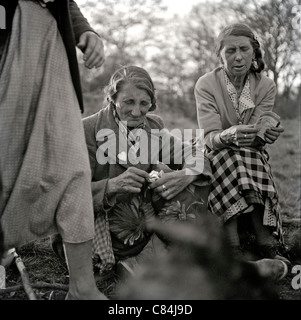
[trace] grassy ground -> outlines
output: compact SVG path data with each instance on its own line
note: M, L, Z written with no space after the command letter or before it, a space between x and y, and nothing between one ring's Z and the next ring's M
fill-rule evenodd
M300 184L301 171L300 166L301 162L300 143L300 122L296 120L283 121L285 132L273 146L269 147L270 161L278 188L283 217L286 244L291 255L292 265L301 265L301 237ZM49 239L43 239L17 249L18 254L21 256L29 275L30 282L34 289L37 299L44 300L63 300L65 296L69 281L67 268L65 263L58 259L51 249L49 243ZM0 292L0 300L28 300L27 296L22 288L22 282L19 272L13 263L7 270L6 288L8 288L6 292ZM301 300L301 290L293 290L291 283L293 275L290 269L287 277L276 284L280 300ZM165 115L167 128L197 128L197 124L181 117L176 115ZM116 299L115 292L115 287L118 277L97 282L99 289L112 299Z

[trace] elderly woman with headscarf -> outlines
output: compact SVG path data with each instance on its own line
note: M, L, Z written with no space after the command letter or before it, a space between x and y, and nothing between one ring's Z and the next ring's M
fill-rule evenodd
M83 119L92 173L92 186L94 206L96 235L94 239L94 259L95 265L100 271L111 270L119 263L125 265L131 258L140 257L147 251L151 252L153 248L153 240L152 233L148 226L154 217L160 217L162 221L194 220L207 209L207 192L211 177L211 172L208 160L204 157L202 140L197 136L189 140L181 139L164 128L163 120L157 115L151 112L155 110L157 106L154 83L145 69L135 66L127 66L119 69L113 74L108 85L105 90L107 105L97 113ZM125 268L129 269L129 263Z
M219 217L229 240L235 252L241 252L241 241L238 230L238 223L242 218L249 219L254 231L258 250L262 258L276 258L288 261L283 255L283 238L279 200L277 190L268 160L267 145L275 142L283 131L277 115L272 112L276 94L276 85L263 71L265 66L259 42L254 33L246 24L233 24L226 27L218 36L216 52L222 64L212 71L200 77L196 83L195 90L199 127L204 129L206 154L210 160L213 176L213 181L208 201L210 211ZM276 122L267 126L268 122L264 122L265 117ZM261 133L260 122L267 129Z

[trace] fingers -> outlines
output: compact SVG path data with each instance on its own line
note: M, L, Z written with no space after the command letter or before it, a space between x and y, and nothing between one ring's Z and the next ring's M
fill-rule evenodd
M107 186L107 189L109 189L109 192L116 193L140 193L143 186L146 182L148 178L148 173L140 169L134 167L130 167L124 172L118 176L110 179Z
M256 134L259 130L256 128L246 128L248 129L238 130L237 131L238 133L245 134L253 134L257 135Z
M269 144L271 144L275 142L275 139L271 139L265 136L265 142Z
M153 189L154 192L160 194L161 197L167 200L171 199L174 196L173 193L172 189L169 188L164 184L161 185Z
M236 131L239 135L240 133L243 134L255 134L260 130L257 128L253 126L255 125L239 125L237 126L236 127Z
M280 135L280 132L274 132L270 130L267 130L265 133L265 138L268 138L272 140L276 140Z
M280 133L284 132L284 128L281 126L277 126L279 127L273 127L269 129L266 130L268 131L276 132Z
M84 54L83 58L85 62L85 66L89 68L93 68L94 67L98 68L99 67L104 63L105 59L104 51L104 47L103 43L101 39L98 35L93 32L89 31L86 32L85 32L80 36L80 40L77 46L81 49Z
M154 193L160 194L161 197L167 200L169 200L175 196L176 194L174 186L174 182L170 181L164 177L161 178L149 184L149 189L152 189Z
M96 43L97 44L93 47L95 48L93 50L92 47L88 46L86 51L85 52L84 58L85 62L85 66L91 69L92 67L99 68L104 62L104 52L103 47L100 47L100 45Z
M149 176L148 173L140 169L133 167L129 167L125 173L125 181L124 185L126 189L129 188L134 188L137 193L138 189L140 193L142 187L145 183L147 180Z
M128 168L126 172L132 173L137 175L138 176L142 178L142 179L144 183L144 180L149 178L149 174L145 171L135 167L132 167Z
M254 140L256 136L256 133L246 133L238 132L234 140L235 143L239 146L250 146Z
M264 135L266 142L270 144L274 143L279 137L280 135L284 130L282 127L276 127L266 130L265 134Z

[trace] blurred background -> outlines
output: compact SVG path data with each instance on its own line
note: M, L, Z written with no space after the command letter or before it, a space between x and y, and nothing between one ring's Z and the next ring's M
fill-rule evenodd
M148 70L155 82L159 103L159 111L165 113L171 112L196 120L196 109L193 92L195 83L200 76L218 66L219 62L215 55L215 40L219 32L227 24L233 22L242 22L251 26L258 36L263 48L266 65L266 73L277 83L278 93L275 110L283 118L296 118L300 113L301 53L301 30L300 11L295 13L296 8L300 9L299 0L239 0L223 1L211 0L205 1L194 0L76 0L78 5L91 24L104 40L106 57L106 62L100 70L88 70L84 68L80 59L81 70L86 109L85 116L95 112L103 106L102 89L108 82L109 78L118 67L130 64L142 66Z

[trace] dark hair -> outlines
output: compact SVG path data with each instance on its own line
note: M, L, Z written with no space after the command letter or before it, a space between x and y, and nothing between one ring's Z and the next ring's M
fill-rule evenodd
M157 108L155 92L155 88L152 80L150 76L146 70L140 67L134 66L124 66L115 71L115 72L111 77L109 83L104 90L105 94L105 100L111 103L115 103L118 94L122 89L123 86L128 83L132 83L139 89L145 90L149 95L151 99L151 107L148 111L153 111Z
M260 48L260 44L251 28L244 24L240 23L235 23L237 24L232 24L227 26L222 30L217 39L216 52L217 56L220 57L220 53L224 46L223 42L225 37L230 35L235 36L244 36L249 38L254 51L255 55L254 61L256 62L257 66L251 65L250 71L259 73L260 72L265 69L265 64L263 60L262 52Z

